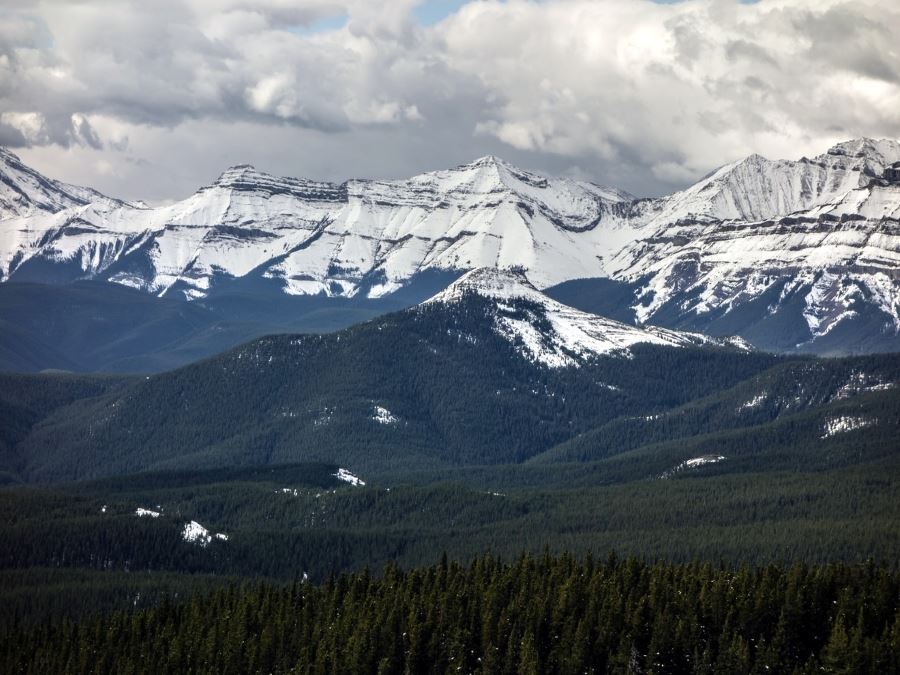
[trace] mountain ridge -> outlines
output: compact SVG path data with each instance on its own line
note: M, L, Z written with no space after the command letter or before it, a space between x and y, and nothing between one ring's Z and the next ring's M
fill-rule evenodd
M293 295L328 298L379 299L406 289L415 276L427 272L456 275L478 268L522 268L530 282L544 289L578 279L609 280L623 289L616 315L632 313L636 322L723 336L737 333L760 347L781 350L842 351L900 349L900 185L881 179L885 166L900 159L900 142L862 138L838 144L813 159L771 160L755 155L724 165L685 190L657 199L638 199L623 191L565 178L553 178L522 170L490 155L451 169L428 172L405 180L347 180L340 184L274 176L244 164L227 168L214 182L179 202L154 209L104 198L51 211L5 213L0 220L0 280L64 283L85 278L122 284L151 294L195 300L212 297L235 284ZM773 316L788 329L773 335Z
M46 177L26 165L15 153L0 145L0 218L11 216L27 216L42 213L54 213L67 208L87 205L94 201L102 201L123 204L120 200L113 199L93 189L69 184Z
M471 294L496 301L497 312L493 319L495 332L517 345L519 352L537 362L550 367L570 366L598 356L611 354L630 355L629 348L638 343L674 347L712 345L749 349L741 340L717 340L700 334L672 331L654 327L638 327L575 309L550 298L535 287L521 270L479 268L465 274L447 288L426 301L426 305L442 304L449 305L462 302Z

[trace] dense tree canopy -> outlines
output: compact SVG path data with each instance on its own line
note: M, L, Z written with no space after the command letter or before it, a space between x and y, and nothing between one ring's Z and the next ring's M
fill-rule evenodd
M403 673L573 673L596 672L697 673L829 673L896 672L900 669L900 575L872 565L772 566L733 569L704 564L677 565L610 558L604 561L546 556L523 556L511 565L486 555L465 566L443 560L437 566L404 572L390 565L379 579L366 571L330 579L319 587L300 582L287 586L248 584L193 597L188 601L79 623L63 622L15 633L0 646L0 663L4 672L39 673Z

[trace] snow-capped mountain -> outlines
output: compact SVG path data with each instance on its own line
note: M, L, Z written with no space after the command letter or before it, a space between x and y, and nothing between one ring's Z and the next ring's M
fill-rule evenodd
M791 216L751 222L730 221L722 222L683 221L669 226L621 251L614 260L622 266L614 268L614 276L626 280L635 280L652 275L640 298L647 301L638 305L638 315L642 320L650 317L675 295L696 292L697 298L683 307L699 313L737 302L742 294L755 297L785 275L795 278L798 283L842 270L854 278L865 278L873 291L890 283L900 266L900 185L874 186L853 190L840 201ZM888 302L884 308L889 311L894 303Z
M0 146L0 219L19 216L54 213L67 208L81 206L97 201L110 201L107 197L92 189L67 184L46 177L23 163L17 155Z
M365 299L383 298L407 288L423 273L447 273L445 284L467 270L518 267L536 288L545 289L569 280L603 278L625 289L622 299L638 321L723 335L737 333L766 348L815 350L826 342L838 350L889 349L900 336L898 249L900 184L882 178L886 167L900 159L900 142L861 139L842 143L813 159L771 161L757 155L726 165L685 190L659 199L638 199L622 191L566 178L550 178L520 170L490 155L466 165L400 180L351 180L338 184L272 176L245 165L229 168L215 182L178 203L155 208L108 199L96 192L45 179L7 152L0 155L0 280L68 281L87 278L110 281L154 294L191 299L210 297L240 280L292 295ZM850 325L877 338L873 344L847 344ZM778 322L779 339L768 339Z
M99 277L159 294L180 291L190 298L205 296L219 281L253 275L278 281L287 293L379 297L400 289L412 276L429 269L462 271L483 266L525 265L533 282L546 286L571 278L593 276L604 269L599 260L635 237L625 217L632 197L623 192L569 179L549 179L519 170L492 156L469 164L400 181L349 181L340 185L271 176L247 166L234 167L186 200L158 209L142 209L128 205L90 204L47 216L1 220L3 257L0 266L3 278L30 276L28 270L53 264L68 266L72 277Z
M656 229L654 233L622 249L609 264L612 277L636 286L634 310L638 320L716 332L717 327L743 332L761 322L789 322L778 340L762 340L769 348L809 348L839 328L865 321L867 334L854 337L860 343L847 345L843 337L831 347L841 351L867 348L865 342L898 343L900 332L900 184L879 179L884 166L900 154L897 143L857 142L838 145L828 153L831 158L847 157L847 168L833 170L842 162L836 159L828 168L835 171L818 199L802 198L813 205L789 214L760 220L686 218Z
M555 301L538 290L520 270L481 268L467 273L443 291L426 301L426 305L440 303L453 305L473 295L493 300L495 309L492 319L495 332L514 344L525 357L549 367L572 366L592 357L613 353L624 354L637 343L677 347L718 344L746 349L747 345L739 340L715 340L703 335L649 327L637 327L581 311Z
M757 221L828 205L843 200L850 192L868 185L873 179L882 175L886 167L900 159L900 144L892 140L876 140L864 138L840 143L814 159L786 160L771 160L756 154L723 166L683 191L658 199L644 201L636 205L635 214L638 220L653 226L665 226L683 220L719 221L726 220Z

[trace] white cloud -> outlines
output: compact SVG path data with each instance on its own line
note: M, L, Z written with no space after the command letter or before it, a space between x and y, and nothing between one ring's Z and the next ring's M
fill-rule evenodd
M25 143L39 145L47 144L51 142L44 116L38 112L5 112L0 114L0 124L4 125L14 130L20 134Z
M0 22L0 111L0 142L26 147L23 156L72 173L59 176L133 197L173 198L208 180L210 158L191 155L201 148L217 148L214 157L258 161L267 169L326 178L366 175L400 175L457 163L491 151L530 168L585 174L639 193L658 192L688 183L718 165L754 151L778 158L815 154L838 140L861 135L900 137L900 7L880 0L765 0L749 5L730 0L692 0L661 5L644 0L474 1L435 25L420 26L411 18L415 0L374 3L369 0L163 0L157 2L85 0L74 2L13 3ZM180 163L177 191L173 176L153 174L174 158ZM122 171L92 171L99 161L83 161L92 152ZM319 31L317 22L346 16L343 26ZM288 154L283 148L301 142L305 145Z

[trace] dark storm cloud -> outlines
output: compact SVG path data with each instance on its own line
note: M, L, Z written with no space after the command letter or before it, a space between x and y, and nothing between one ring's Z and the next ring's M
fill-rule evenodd
M867 77L897 83L900 76L897 24L892 18L896 19L896 8L891 12L885 3L883 12L873 12L867 16L849 4L832 7L821 13L808 12L793 23L799 33L808 37L810 59Z
M27 147L31 144L20 129L9 124L4 123L0 120L0 146L15 148Z

